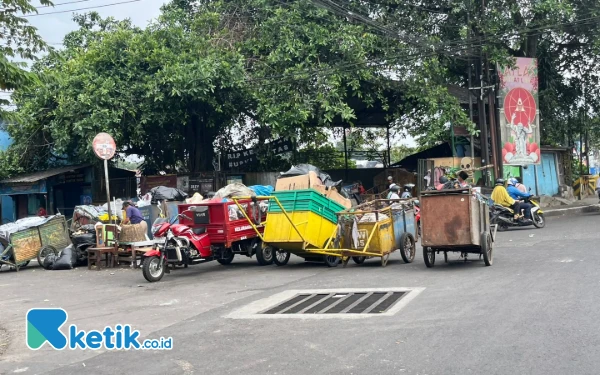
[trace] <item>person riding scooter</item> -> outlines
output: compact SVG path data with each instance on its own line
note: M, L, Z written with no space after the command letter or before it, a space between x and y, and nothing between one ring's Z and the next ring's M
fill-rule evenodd
M521 208L520 202L516 201L509 195L505 186L505 180L501 178L497 178L495 182L495 187L491 195L491 198L495 203L505 207L512 208L514 215L514 220L521 220L520 216Z
M518 200L525 199L531 197L531 194L520 191L517 186L518 182L515 178L510 178L508 181L508 186L507 191L511 198L517 201ZM533 206L531 203L525 202L520 202L520 208L525 211L525 219L531 219L531 210Z
M392 184L390 187L389 192L387 196L387 199L400 199L400 197L398 194L399 190L399 186L395 184Z

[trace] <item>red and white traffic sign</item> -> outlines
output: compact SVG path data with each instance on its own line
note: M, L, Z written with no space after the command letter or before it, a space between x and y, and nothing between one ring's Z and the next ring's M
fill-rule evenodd
M116 149L116 144L113 138L109 134L105 133L98 133L95 137L92 144L95 154L101 159L105 160L109 160L115 155Z

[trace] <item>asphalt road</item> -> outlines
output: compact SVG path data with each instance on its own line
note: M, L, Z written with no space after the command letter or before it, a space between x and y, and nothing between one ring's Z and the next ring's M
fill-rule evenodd
M600 214L589 214L584 216L548 219L547 228L514 230L498 234L493 267L485 267L479 259L466 262L451 254L448 265L438 258L434 269L425 269L419 246L415 263L405 265L397 253L393 254L387 267L381 268L377 260L368 260L364 265L330 269L322 265L303 263L293 258L287 267L258 267L253 259L235 260L231 267L211 263L173 272L159 283L147 284L140 272L128 270L104 271L44 271L37 267L19 273L0 271L0 373L47 374L299 374L598 374L600 367L600 291L600 258L594 254L600 237ZM412 287L425 289L393 316L379 316L363 319L230 319L228 315L251 303L291 289L346 288L386 288ZM146 337L172 336L174 347L171 351L109 351L54 350L46 346L35 352L25 347L25 313L30 307L64 307L69 313L69 324L77 324L80 329L101 329L105 326L129 323Z

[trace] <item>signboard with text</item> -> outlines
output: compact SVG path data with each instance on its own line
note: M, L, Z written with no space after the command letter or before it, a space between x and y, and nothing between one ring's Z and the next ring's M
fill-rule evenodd
M257 161L256 147L252 148L229 152L226 155L226 162L225 169L238 169L248 165L253 164ZM292 151L293 147L292 141L288 138L280 138L267 144L268 150L272 155L277 155Z
M541 159L540 150L540 116L538 106L538 75L537 60L532 58L517 58L515 68L505 67L498 67L500 86L500 133L502 144L502 157L504 165L518 165L539 164Z

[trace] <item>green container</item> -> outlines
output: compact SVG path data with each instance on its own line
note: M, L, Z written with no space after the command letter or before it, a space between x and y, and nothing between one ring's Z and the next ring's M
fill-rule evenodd
M304 189L300 190L280 191L274 191L271 195L276 196L286 212L303 211L311 211L332 222L337 224L337 217L336 213L344 210L345 208L336 202L327 198L313 189ZM269 212L283 212L274 199L269 202Z

